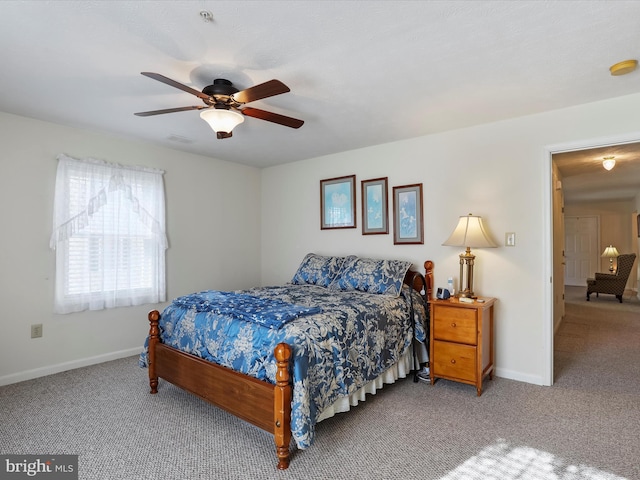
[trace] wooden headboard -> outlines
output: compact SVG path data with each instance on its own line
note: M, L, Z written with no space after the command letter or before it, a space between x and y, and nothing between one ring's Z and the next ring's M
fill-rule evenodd
M425 274L423 275L410 269L405 276L404 283L410 286L417 291L421 293L424 289L424 296L428 302L432 297L434 280L433 273L434 264L431 260L424 261Z

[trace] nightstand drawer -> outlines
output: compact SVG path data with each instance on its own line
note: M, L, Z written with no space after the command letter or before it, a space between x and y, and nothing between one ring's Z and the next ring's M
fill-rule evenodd
M475 381L476 377L476 347L441 341L434 341L434 360L432 368L435 376L439 376L466 381Z
M435 305L435 313L432 321L433 335L435 339L464 343L470 345L476 345L477 339L477 318L475 309L457 308L444 305Z

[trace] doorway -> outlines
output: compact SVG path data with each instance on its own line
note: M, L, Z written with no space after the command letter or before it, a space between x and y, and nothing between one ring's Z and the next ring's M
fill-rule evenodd
M548 385L553 385L554 355L554 335L564 316L564 287L566 260L564 249L566 227L564 217L565 201L568 196L564 194L570 191L573 198L588 199L590 195L599 195L610 200L625 194L628 202L634 205L635 211L627 217L635 219L640 209L637 198L640 191L640 132L636 134L592 141L588 143L575 143L550 146L546 150L548 164L547 175L547 197L550 202L544 214L547 218L545 223L549 228L547 238L551 239L544 255L549 259L550 276L551 281L547 289L545 304L548 314L543 331L545 337L545 367L547 374ZM619 151L623 153L618 156L619 163L614 169L624 165L624 169L620 168L615 174L598 180L595 175L603 171L602 158ZM569 177L558 166L558 160L565 154L573 157ZM627 236L627 251L638 253L640 242L636 234ZM570 267L576 269L574 282L584 274L575 264ZM600 241L606 242L606 238L597 238L596 252ZM600 257L594 261L600 268L594 270L601 270ZM636 276L640 278L640 266L636 266ZM570 181L571 176L575 177L579 181ZM638 283L636 278L633 285L637 288Z

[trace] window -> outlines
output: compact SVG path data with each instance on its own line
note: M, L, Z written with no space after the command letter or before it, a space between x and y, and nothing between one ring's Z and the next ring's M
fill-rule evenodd
M55 313L64 313L161 302L166 300L165 265L165 252L167 245L165 230L165 207L162 171L148 168L123 166L93 159L79 160L59 155L55 190L53 232L50 245L56 252Z

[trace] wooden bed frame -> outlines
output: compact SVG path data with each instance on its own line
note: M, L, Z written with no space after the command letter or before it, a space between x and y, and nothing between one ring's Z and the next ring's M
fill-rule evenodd
M289 371L289 363L292 351L290 346L285 343L278 344L274 351L277 364L276 384L271 384L182 352L160 342L158 325L160 317L158 309L148 313L150 325L148 348L148 369L151 393L157 393L159 377L256 426L274 435L278 460L277 469L285 469L289 467L291 431L290 427L292 386ZM431 299L433 288L433 261L424 261L425 275L410 270L405 277L404 282L419 292L423 292L427 300Z

